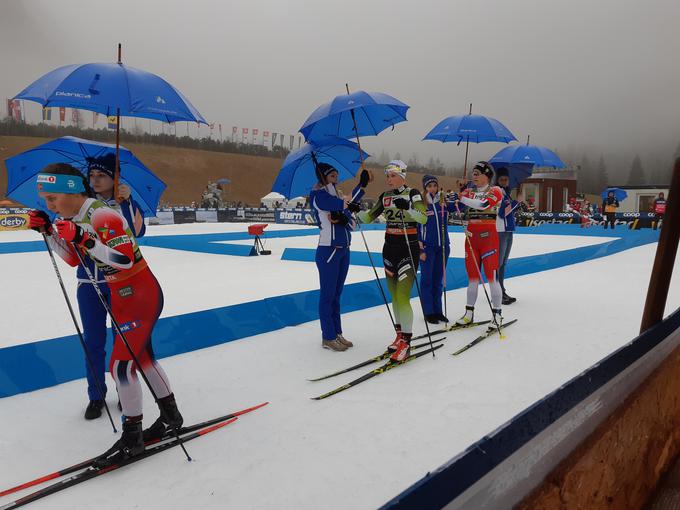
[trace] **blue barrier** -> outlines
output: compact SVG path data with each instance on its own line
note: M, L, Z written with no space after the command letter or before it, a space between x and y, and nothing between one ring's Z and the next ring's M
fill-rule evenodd
M154 332L154 349L160 358L184 353L318 319L318 290L271 297L255 301L160 319ZM80 378L85 375L79 343L75 335L4 348L0 349L0 398L43 388ZM529 274L612 254L637 246L654 242L658 239L658 231L630 231L621 238L598 245L509 260L506 277ZM343 295L342 312L344 313L381 305L382 297L374 281L368 281L346 285ZM451 290L467 285L467 277L461 264L449 264L447 272L447 288ZM180 242L174 249L198 250L201 236L205 237L203 244L222 239L227 234L205 234L186 236L168 236L196 238L185 243ZM312 235L317 229L271 232L281 237L292 235ZM370 230L384 228L379 225L369 225ZM231 240L237 235L248 235L231 233ZM193 240L198 246L188 246ZM414 287L412 296L417 295ZM145 242L154 238L148 237Z

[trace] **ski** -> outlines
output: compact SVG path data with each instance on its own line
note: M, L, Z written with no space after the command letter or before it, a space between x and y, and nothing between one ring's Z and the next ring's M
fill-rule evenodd
M352 366L327 375L312 379L308 379L308 381L313 382L320 381L358 369L371 364L388 358L393 353L389 351L385 351L385 352L377 356L372 357L367 360ZM410 349L415 350L430 346L430 341L412 345ZM446 337L440 337L442 338L432 340L432 343L442 342Z
M84 470L65 479L59 481L46 487L2 506L0 506L0 510L7 510L17 508L28 504L40 499L91 479L147 458L181 444L178 440L174 440L154 445L145 449L143 453L123 460L100 469L92 467L88 467ZM238 419L238 417L234 417L229 420L217 423L187 435L182 438L184 442L187 442L223 427L232 423Z
M453 353L452 355L456 356L461 354L482 341L487 338L497 333L499 329L495 328L491 331L483 334L479 336L469 343ZM513 324L517 322L518 319L514 319L506 323L501 326L501 329L504 329Z
M99 456L68 467L0 492L0 497L61 477L91 466L93 462L101 456ZM181 436L230 419L256 410L268 404L268 401L255 406L238 411L202 422L182 427L178 431L179 435ZM153 444L174 438L176 434L172 433L168 433L162 438L145 442L145 446L149 446Z
M444 345L440 343L432 348L420 351L407 357L403 362L393 362L391 361L371 371L356 379L318 397L312 397L312 400L321 400L336 394L359 384L391 369L402 365L422 356L433 352Z
M487 321L473 322L468 324L462 325L455 324L455 323L450 326L433 331L430 332L430 335L445 333L453 331L460 329L464 329L481 325L489 324L490 320L485 320ZM422 334L417 336L413 336L411 340L417 340L428 337L428 334Z

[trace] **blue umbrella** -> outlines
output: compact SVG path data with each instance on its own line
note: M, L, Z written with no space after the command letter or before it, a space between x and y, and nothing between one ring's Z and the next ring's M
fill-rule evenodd
M489 161L496 171L500 168L507 168L508 172L509 182L508 188L512 189L518 187L521 183L532 175L533 165L525 163L513 163L511 164Z
M310 142L305 144L299 149L289 154L284 163L272 187L272 191L280 193L289 199L293 197L307 196L318 180L315 170L314 158L317 162L330 164L338 170L339 176L339 181L346 180L354 177L361 166L362 160L370 155L360 150L356 143L337 137L328 137L328 138Z
M469 143L496 142L507 143L517 139L506 126L494 118L472 114L472 104L470 104L469 114L447 117L441 121L427 133L423 140L434 140L444 142L466 143L464 170L463 178L466 179Z
M127 66L119 63L96 63L68 65L56 69L44 75L16 95L14 99L22 99L38 102L44 107L68 107L93 111L109 116L127 116L154 119L165 122L188 121L207 124L206 120L182 94L165 80L151 73Z
M49 163L67 163L77 168L87 177L88 159L115 153L116 145L103 143L68 136L56 139L5 160L8 176L8 185L7 196L29 207L43 210L51 214L43 200L38 196L35 176ZM131 189L133 198L141 207L145 216L154 216L161 195L167 186L125 147L120 147L120 158L121 178Z
M529 138L526 145L515 145L503 148L488 161L493 164L495 163L507 165L519 163L540 167L544 167L565 168L566 166L555 152L541 146L529 145Z
M217 180L216 183L221 184L230 184L231 182L231 180L227 178L221 178Z
M299 130L305 137L307 141L320 139L332 136L347 138L376 135L386 129L406 120L406 112L410 107L395 98L384 93L358 91L350 94L340 95L329 102L317 108L308 118Z
M617 201L622 201L626 199L628 195L626 191L622 189L618 188L608 188L601 192L601 198L605 201L608 196L608 192L614 192L614 195Z

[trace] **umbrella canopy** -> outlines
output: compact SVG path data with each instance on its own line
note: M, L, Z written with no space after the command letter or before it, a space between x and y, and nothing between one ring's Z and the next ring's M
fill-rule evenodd
M626 199L628 195L626 191L622 189L618 188L607 188L601 192L601 196L602 200L606 200L609 192L614 192L614 195L617 201L622 201Z
M118 63L91 63L69 65L58 68L42 76L13 98L38 102L44 107L68 107L93 111L109 116L119 115L153 119L165 122L188 121L207 124L206 120L180 92L163 79L154 74Z
M227 178L221 178L216 181L217 184L230 184L231 182L231 180Z
M383 93L359 91L350 94L340 95L331 101L319 107L312 113L299 130L308 142L333 136L343 138L353 138L359 136L369 136L376 135L386 129L406 120L406 112L410 107L393 97ZM356 120L356 131L352 115L352 111Z
M515 163L509 164L490 161L490 162L496 171L500 168L505 168L508 170L509 184L508 186L510 189L517 188L521 183L532 175L533 164L523 163Z
M355 176L361 165L361 160L370 156L361 150L363 158L359 157L360 149L356 143L338 137L331 137L325 139L307 143L296 151L289 154L284 162L271 190L282 194L287 198L302 196L308 196L313 187L318 181L315 167L314 158L317 162L330 164L338 170L340 182Z
M544 147L526 144L528 145L515 145L503 148L488 161L493 164L503 164L508 165L520 163L540 167L544 167L565 168L566 166L556 153Z
M8 185L7 196L29 207L43 210L51 214L43 200L37 194L36 175L47 165L53 163L67 163L77 168L86 176L88 172L88 160L115 153L116 145L91 141L75 137L68 136L56 139L5 160L8 177ZM143 211L145 216L155 216L157 206L166 185L127 149L120 146L120 157L121 180L131 188L133 198Z
M457 142L455 143L468 142L478 143L487 142L498 142L507 143L516 139L514 135L499 121L493 118L481 115L470 114L466 115L452 116L444 119L435 126L422 140L437 140L444 143L449 142Z

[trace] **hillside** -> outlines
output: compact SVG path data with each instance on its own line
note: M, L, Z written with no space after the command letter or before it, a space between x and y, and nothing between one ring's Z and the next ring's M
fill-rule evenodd
M231 180L231 184L227 186L225 198L230 201L240 201L256 207L260 202L260 198L269 192L283 160L265 157L188 149L157 145L127 144L125 145L146 165L156 173L168 186L162 198L162 203L179 204L188 204L193 200L199 201L202 193L208 181L225 177ZM46 142L47 138L28 137L0 136L0 159L5 159ZM374 182L369 185L366 197L376 197L384 188L384 177L377 171ZM409 183L415 187L421 188L422 173L409 173ZM5 194L7 183L6 170L4 166L0 174L0 198ZM440 180L446 188L453 188L456 181L454 177L441 177ZM349 191L350 186L341 186L345 191Z

